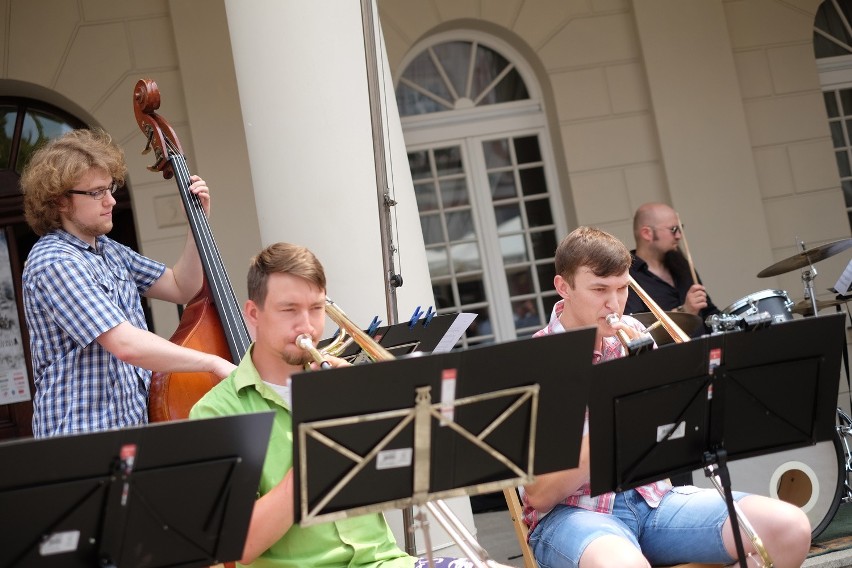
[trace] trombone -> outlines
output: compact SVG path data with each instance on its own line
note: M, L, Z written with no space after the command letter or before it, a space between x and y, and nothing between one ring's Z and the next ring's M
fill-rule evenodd
M632 277L628 275L630 286L649 308L657 318L657 322L647 328L642 336L633 340L623 329L616 329L616 336L619 340L629 355L636 355L653 347L654 343L648 331L660 324L677 343L688 342L690 338L641 287ZM607 322L611 327L621 319L616 312L605 317Z
M645 304L676 343L685 343L691 339L641 287L630 275L628 284ZM736 501L732 505L743 530L751 541L762 561L757 561L759 567L768 568L773 568L774 564L761 540ZM708 476L722 497L726 499L724 489L711 464L708 468ZM628 348L621 334L617 334L620 341ZM610 322L610 315L606 321ZM617 313L612 315L617 317ZM747 556L752 556L750 552Z
M629 285L645 304L676 343L683 343L690 341L690 336L683 331L650 296L641 287L630 275L629 278Z

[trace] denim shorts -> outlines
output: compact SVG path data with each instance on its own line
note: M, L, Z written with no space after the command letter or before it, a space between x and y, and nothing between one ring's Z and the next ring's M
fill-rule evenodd
M547 514L530 534L529 543L541 568L577 567L582 553L591 542L600 536L613 535L623 537L639 549L652 565L672 565L688 562L729 564L735 560L726 551L722 538L722 527L728 516L726 503L717 489L702 489L691 486L678 486L670 490L657 508L651 508L635 490L629 490L616 496L612 515L559 505ZM734 499L739 500L748 494L734 491Z

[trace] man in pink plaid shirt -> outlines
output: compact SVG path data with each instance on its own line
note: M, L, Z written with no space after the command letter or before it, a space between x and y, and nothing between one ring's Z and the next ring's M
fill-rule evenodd
M523 488L524 517L530 528L529 543L541 568L574 567L588 568L609 566L623 568L698 562L727 564L735 561L736 547L725 502L715 489L700 489L693 486L674 487L664 480L622 492L590 496L588 417L586 418L578 468L538 476L535 482ZM550 323L535 335L557 333L574 328L595 325L598 329L593 357L595 363L624 356L626 352L615 335L617 329L623 329L632 340L639 337L644 328L638 320L622 315L627 297L631 256L624 244L608 233L589 227L580 227L568 235L557 247L555 287L562 299L555 305ZM811 530L807 516L798 507L767 497L736 492L734 496L778 568L800 567L809 550ZM747 555L755 552L752 542L743 534L743 544ZM615 312L621 320L611 326L605 317Z

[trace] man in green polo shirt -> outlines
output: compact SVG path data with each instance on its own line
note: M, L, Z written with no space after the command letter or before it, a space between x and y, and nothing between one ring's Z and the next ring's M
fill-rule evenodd
M316 342L320 339L325 319L326 283L323 267L309 250L296 245L277 243L268 247L252 259L248 275L248 300L245 307L246 322L255 329L255 341L235 371L205 395L191 410L190 418L199 418L273 410L275 415L270 441L241 564L263 568L344 567L412 568L417 560L400 550L382 514L371 514L303 528L294 523L292 452L292 430L289 389L290 375L303 371L311 356L295 344L298 335L307 334ZM347 365L345 361L331 357L332 366Z

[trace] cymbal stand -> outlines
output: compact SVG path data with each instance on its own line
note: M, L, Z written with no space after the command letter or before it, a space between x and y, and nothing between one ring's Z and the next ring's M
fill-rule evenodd
M814 265L810 264L808 268L802 268L801 278L804 286L804 297L810 300L814 316L818 314L816 297L815 296L813 282L818 273ZM804 241L798 239L798 243L803 252L806 250Z

